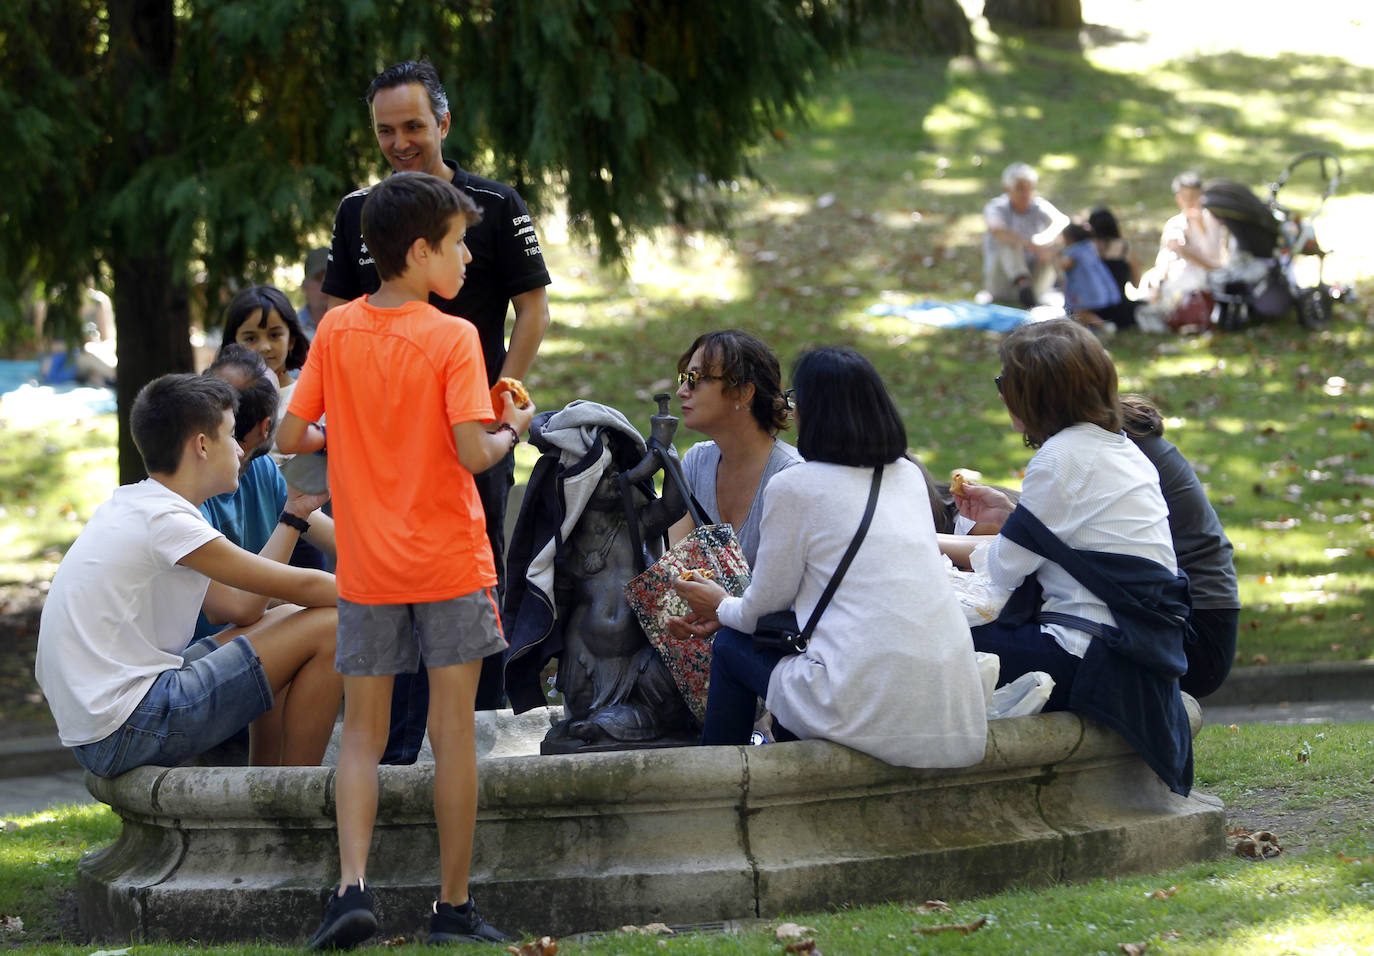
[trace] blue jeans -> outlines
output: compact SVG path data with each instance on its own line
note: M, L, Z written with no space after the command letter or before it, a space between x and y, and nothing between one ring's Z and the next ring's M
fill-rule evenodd
M758 698L766 698L771 672L785 655L781 652L753 650L751 635L723 626L715 635L713 642L708 697L701 741L703 745L748 744L754 724ZM775 724L775 739L795 739L791 734Z
M190 645L180 667L160 673L126 723L102 740L72 748L80 765L98 776L113 777L140 765L175 766L225 741L273 706L273 693L257 654L246 637L240 636L220 647L209 637Z

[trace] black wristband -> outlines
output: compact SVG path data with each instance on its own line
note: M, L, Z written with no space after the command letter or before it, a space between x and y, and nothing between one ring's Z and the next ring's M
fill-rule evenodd
M307 520L285 511L279 515L279 523L286 525L296 530L302 534L308 532L310 526Z
M520 442L520 438L519 434L513 426L508 423L502 422L497 428L494 433L498 433L502 431L506 431L510 433L514 440L512 443L512 447Z

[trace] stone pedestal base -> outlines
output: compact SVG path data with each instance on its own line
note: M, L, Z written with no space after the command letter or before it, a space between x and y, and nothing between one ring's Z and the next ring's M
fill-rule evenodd
M893 767L828 742L541 756L483 756L471 882L484 914L508 932L557 935L650 922L701 923L896 899L960 898L1006 888L1153 870L1215 856L1224 849L1224 815L1217 800L1172 794L1119 737L1092 722L1064 713L992 722L985 761L964 770L919 771ZM140 768L112 781L87 776L90 791L124 817L124 833L113 846L80 862L79 907L82 927L102 940L301 940L317 926L324 895L337 879L333 768ZM380 809L368 872L384 934L412 936L424 926L438 883L436 834L432 817L432 765L381 770Z

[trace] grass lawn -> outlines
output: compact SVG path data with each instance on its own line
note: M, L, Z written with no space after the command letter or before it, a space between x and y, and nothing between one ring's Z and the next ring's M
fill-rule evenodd
M1229 856L1156 874L1007 892L983 898L947 900L949 911L922 912L920 900L797 914L748 926L735 934L683 934L672 938L614 933L585 940L560 940L562 954L780 954L777 926L786 921L812 928L806 934L829 956L903 952L981 954L1119 953L1118 944L1147 942L1151 953L1193 954L1367 953L1374 944L1374 822L1370 814L1369 783L1374 776L1374 723L1341 725L1206 727L1197 739L1197 787L1224 799L1232 827L1273 831L1285 852L1263 861ZM116 836L118 821L106 807L53 810L12 821L0 835L0 913L23 919L24 933L0 931L0 943L32 953L90 954L101 946L60 943L75 936L70 907L76 860ZM292 951L281 946L206 946L209 953L248 954ZM917 931L942 925L969 924L982 919L987 922L967 936L953 930L932 936ZM130 954L181 954L188 950L184 945L132 946ZM119 951L127 944L106 944L103 949ZM396 946L398 951L421 952L419 947Z

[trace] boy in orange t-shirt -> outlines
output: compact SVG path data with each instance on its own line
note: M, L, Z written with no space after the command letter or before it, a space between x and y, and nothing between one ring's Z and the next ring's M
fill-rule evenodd
M505 647L493 594L496 578L482 507L472 476L503 459L529 425L535 407L516 408L506 394L496 423L476 328L427 304L430 292L449 299L461 288L469 256L463 234L480 214L470 198L450 183L424 173L397 173L373 188L362 211L364 236L382 281L379 291L329 311L320 324L277 437L287 454L323 449L326 431L312 422L328 412L328 469L336 522L339 616L336 666L344 676L344 722L336 785L341 881L310 944L312 949L350 949L376 932L377 923L364 879L378 799L377 767L387 739L393 675L414 670L422 654L432 687L429 722L435 755L434 798L440 846L441 888L431 916L429 943L508 940L479 915L467 890L477 797L473 702L483 657Z

